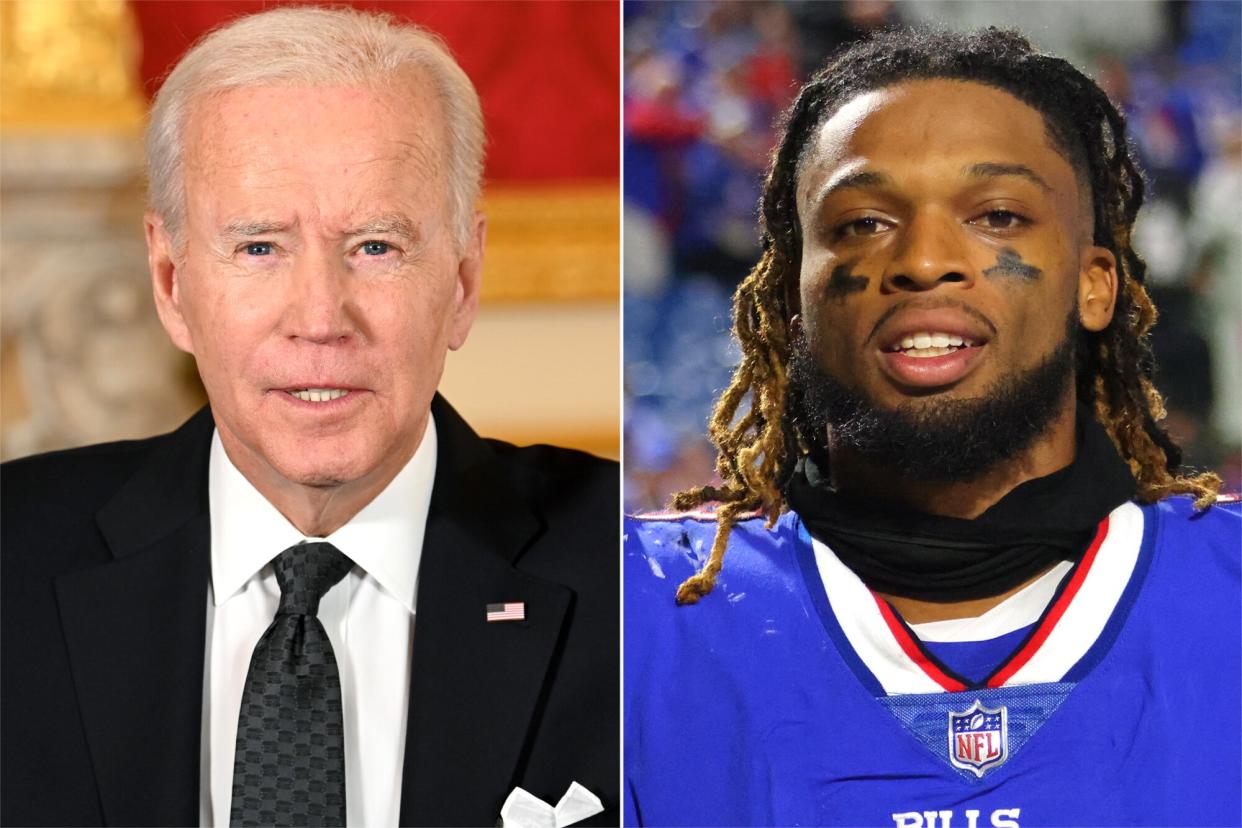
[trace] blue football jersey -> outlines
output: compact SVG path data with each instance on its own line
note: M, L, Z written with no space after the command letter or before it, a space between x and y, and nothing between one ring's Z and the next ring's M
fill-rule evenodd
M1010 656L982 681L967 680L936 659L887 603L873 594L824 544L812 539L795 513L786 513L771 530L758 517L736 525L716 589L694 605L676 606L675 588L705 562L716 527L710 513L629 518L625 538L625 711L626 824L634 825L878 825L899 828L992 828L1081 825L1242 825L1242 516L1237 503L1222 503L1195 514L1187 497L1152 505L1123 504L1101 523L1088 552L1064 577L1047 608Z

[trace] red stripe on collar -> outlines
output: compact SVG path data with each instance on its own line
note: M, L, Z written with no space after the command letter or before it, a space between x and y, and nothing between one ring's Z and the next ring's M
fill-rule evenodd
M1001 670L989 679L987 686L993 688L1001 686L1032 658L1043 644L1077 593L1093 563L1100 547L1108 532L1109 520L1106 516L1099 525L1094 539L1061 595L1050 609L1040 626L1021 650L1013 655Z
M924 651L914 642L908 630L897 618L889 603L873 593L874 598L883 618L894 638L908 658L913 662L930 678L946 691L955 692L967 689L965 685L947 675L925 655Z

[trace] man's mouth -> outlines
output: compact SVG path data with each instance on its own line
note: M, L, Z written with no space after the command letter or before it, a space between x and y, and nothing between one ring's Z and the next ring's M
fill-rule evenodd
M995 326L979 312L966 306L952 305L929 308L912 307L907 305L883 316L876 330L880 370L899 386L922 393L929 389L940 388L957 383L979 365L995 333Z
M347 389L333 388L308 388L304 389L286 389L287 394L305 402L320 403L330 402L345 396L351 392Z
M975 347L979 344L975 340L952 333L924 331L904 335L899 341L883 349L887 353L900 353L906 356L917 358L932 358L947 355L966 348Z

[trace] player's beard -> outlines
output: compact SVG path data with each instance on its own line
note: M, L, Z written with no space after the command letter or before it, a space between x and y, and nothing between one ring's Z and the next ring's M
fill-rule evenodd
M972 481L1028 448L1045 432L1061 411L1074 374L1077 331L1076 315L1071 314L1063 341L1036 366L1001 379L989 386L980 397L958 398L930 396L889 408L882 407L860 390L845 385L823 371L807 348L805 337L795 338L790 368L790 407L801 433L815 442L822 442L830 426L832 444L851 448L876 464L913 479L946 482Z

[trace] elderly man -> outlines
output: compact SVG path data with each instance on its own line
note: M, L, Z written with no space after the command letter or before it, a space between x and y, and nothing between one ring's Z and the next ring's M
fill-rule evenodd
M158 314L173 342L195 358L211 405L171 435L28 458L4 467L3 576L3 823L56 825L495 824L502 811L567 798L560 825L585 817L615 822L618 795L617 476L615 465L549 446L524 449L480 439L435 392L447 352L465 343L478 301L486 223L476 211L484 134L478 99L467 77L433 35L372 14L304 8L277 10L241 19L207 37L186 55L159 91L148 132L151 208L145 219L150 268Z

